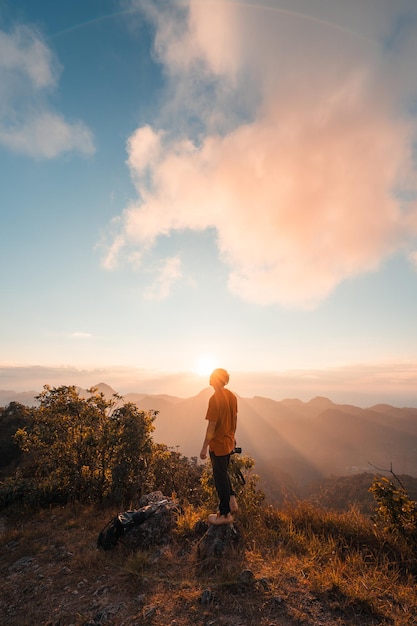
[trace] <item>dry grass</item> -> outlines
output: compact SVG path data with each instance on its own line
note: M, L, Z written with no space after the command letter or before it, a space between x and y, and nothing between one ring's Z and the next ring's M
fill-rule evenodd
M416 579L400 561L398 548L355 510L342 514L326 512L304 505L283 511L268 509L260 516L240 522L245 550L232 552L225 558L197 563L195 546L199 538L192 532L196 522L205 517L206 512L186 507L178 518L177 529L170 544L145 551L128 552L122 544L105 553L96 549L97 534L115 512L80 506L69 506L16 517L5 518L6 528L0 536L0 619L3 626L132 626L141 624L183 626L268 626L373 625L409 626L417 624L417 604Z

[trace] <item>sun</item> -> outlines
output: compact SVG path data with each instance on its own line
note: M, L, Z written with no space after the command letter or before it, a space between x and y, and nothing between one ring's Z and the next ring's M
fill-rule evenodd
M216 367L217 360L213 355L209 354L201 354L198 358L195 364L194 371L198 376L205 377L209 376Z

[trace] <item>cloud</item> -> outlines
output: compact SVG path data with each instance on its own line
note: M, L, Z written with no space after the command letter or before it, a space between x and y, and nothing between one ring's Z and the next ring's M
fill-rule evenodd
M106 251L102 262L104 269L111 270L116 268L118 264L118 259L120 252L124 247L126 242L124 236L121 234L116 235L112 240L110 244L107 243L107 239L103 233L101 242L96 246L99 248L105 248ZM117 217L113 224L117 224Z
M94 150L91 133L82 123L78 122L70 125L60 116L52 112L39 112L38 114L22 122L19 127L10 129L0 127L0 142L12 151L34 157L53 158L64 152L71 151L77 151L90 155Z
M417 250L415 250L409 253L409 258L412 265L417 272Z
M378 363L360 364L336 368L317 370L302 370L269 372L249 371L231 372L230 388L243 398L258 396L280 400L287 398L296 398L306 401L319 395L327 397L337 403L351 403L357 406L367 407L384 402L397 406L417 406L416 386L417 382L417 363L393 363ZM70 366L62 367L0 365L1 390L11 390L18 392L33 390L40 392L44 386L76 385L85 388L89 388L103 382L108 384L119 393L169 394L178 397L189 397L198 394L206 384L197 374L189 372L172 372L140 369L131 367L108 367L85 369Z
M121 215L117 237L119 242L144 253L154 247L159 237L177 231L215 229L220 259L229 267L229 289L243 299L262 304L314 307L342 282L364 272L376 270L386 257L412 244L417 234L417 204L411 192L416 189L416 172L413 160L413 143L416 137L416 118L410 113L417 91L417 82L410 64L416 53L417 8L408 0L397 3L367 1L351 5L348 13L343 2L319 3L315 14L310 3L299 3L299 12L218 0L214 3L194 2L171 3L163 9L157 4L148 4L148 13L156 28L155 53L171 78L169 105L162 108L160 120L136 130L128 140L128 163L138 196ZM408 15L406 30L399 28L400 17ZM198 114L200 123L197 134L194 119Z
M181 266L181 260L177 257L170 257L172 258L165 259L158 270L152 285L147 288L144 293L144 298L148 300L162 300L167 298L170 294L174 284L182 277Z
M37 158L53 158L64 152L75 151L88 155L94 153L94 145L91 131L81 121L69 122L48 104L48 96L56 87L60 69L56 60L42 39L39 33L27 26L22 25L17 27L11 32L0 31L0 144L14 152Z

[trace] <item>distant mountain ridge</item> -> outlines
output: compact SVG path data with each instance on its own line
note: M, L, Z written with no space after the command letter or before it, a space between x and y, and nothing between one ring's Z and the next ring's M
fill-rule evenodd
M12 402L17 402L23 405L28 406L33 406L35 403L35 398L40 392L32 390L24 392L17 392L10 390L0 390L0 406L5 406Z
M255 459L257 472L267 477L269 483L277 483L284 479L301 484L330 475L343 476L372 470L372 466L387 469L392 465L396 473L417 476L417 408L407 407L401 408L380 404L364 409L351 405L337 405L327 398L317 397L305 403L297 399L287 399L280 401L256 396L252 398L237 397L239 406L237 440L244 452ZM152 395L141 393L129 393L123 396L123 401L135 403L140 409L159 411L155 421L154 441L163 443L189 457L198 456L206 428L205 417L208 400L212 392L212 388L205 388L195 396L188 398L180 398L166 394ZM12 401L28 405L33 404L34 392L15 394L9 391L0 391L0 404L5 405ZM117 391L103 382L95 387L107 398L111 398ZM87 396L89 391L79 388L80 395Z

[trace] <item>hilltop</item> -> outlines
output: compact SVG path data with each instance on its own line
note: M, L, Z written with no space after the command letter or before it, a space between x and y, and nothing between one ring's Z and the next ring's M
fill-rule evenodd
M410 626L416 623L417 597L415 583L394 561L401 556L389 537L377 536L368 522L356 513L332 515L304 507L287 512L265 511L257 533L257 541L247 541L244 553L226 561L208 562L201 570L197 567L194 554L196 538L184 520L172 544L130 554L122 545L106 553L96 549L96 536L115 511L93 507L67 506L20 516L18 525L13 517L4 518L0 536L0 574L3 582L0 603L1 623L5 626L136 626L140 625L203 626ZM249 537L251 530L243 518L244 536ZM198 512L188 516L195 520Z
M357 506L338 512L341 492L350 490L351 475L325 486L320 495L331 507L322 508L318 497L314 503L295 498L277 506L264 501L250 458L233 455L230 468L239 504L234 526L241 539L238 547L203 560L197 558L197 545L206 529L202 523L218 504L208 463L203 465L151 440L153 414L118 400L106 401L100 393L84 398L73 388L47 390L33 413L19 405L9 406L2 415L10 435L18 419L29 428L17 433L25 451L1 483L0 554L0 619L7 626L134 626L138 625L203 626L351 626L412 626L417 612L416 576L417 532L417 508L407 494L382 477L373 481L371 475L356 475L368 492L372 482L375 519L363 514ZM146 490L160 490L174 501L175 516L164 530L163 543L146 548L121 541L107 553L96 549L98 533L118 512L134 507ZM318 399L305 408L311 421L322 406L332 410L328 400ZM173 403L166 396L161 401Z

